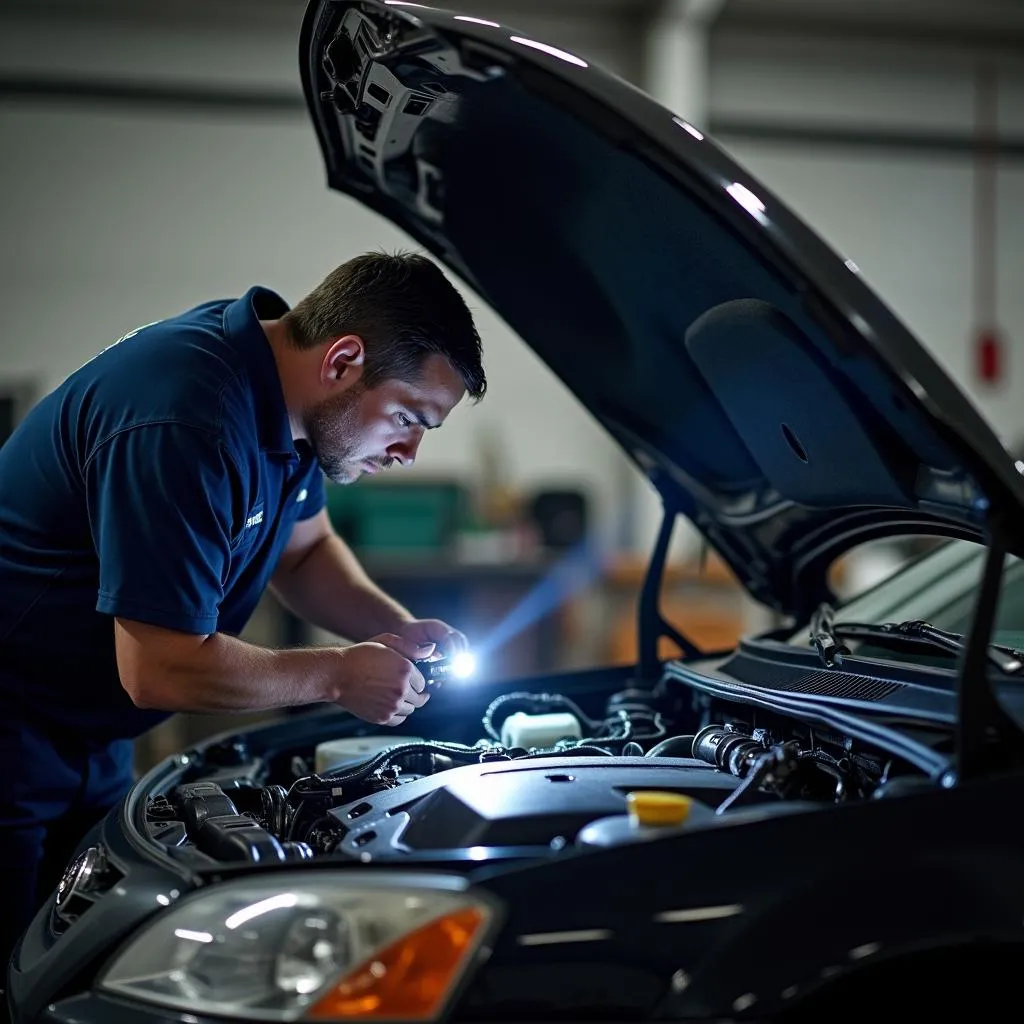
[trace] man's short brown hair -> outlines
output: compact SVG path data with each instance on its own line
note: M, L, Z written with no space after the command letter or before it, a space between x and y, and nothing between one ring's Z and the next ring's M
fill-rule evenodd
M471 398L479 401L488 386L482 364L481 343L471 314L462 297L436 264L420 254L366 253L339 266L283 317L295 347L307 349L328 339L350 334L358 335L365 343L364 385L372 387L388 379L415 380L421 372L423 360L432 353L445 357L460 375Z

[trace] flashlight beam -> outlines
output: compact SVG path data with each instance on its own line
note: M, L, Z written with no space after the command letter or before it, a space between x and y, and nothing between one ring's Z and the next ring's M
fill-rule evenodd
M546 576L519 601L483 642L475 645L482 658L492 653L512 640L555 608L563 604L571 597L592 583L600 571L600 561L585 541L573 549L553 566Z

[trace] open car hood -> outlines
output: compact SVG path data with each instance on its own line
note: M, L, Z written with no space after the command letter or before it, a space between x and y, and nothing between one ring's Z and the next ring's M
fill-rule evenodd
M933 533L982 541L996 535L1009 550L1024 554L1024 480L995 434L933 358L845 262L769 191L700 132L641 92L577 57L484 19L405 3L313 0L306 10L299 50L304 89L325 159L329 185L388 217L470 285L552 369L650 477L670 513L686 514L756 599L783 613L801 617L829 595L826 568L836 557L860 542L894 534Z

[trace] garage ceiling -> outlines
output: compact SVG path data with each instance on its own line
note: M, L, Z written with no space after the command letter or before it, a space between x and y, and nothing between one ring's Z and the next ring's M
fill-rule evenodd
M997 60L1004 66L1024 65L1024 0L711 0L718 13L711 26L711 45L732 48L736 53L772 51L782 60L795 49L804 54L854 48L864 57L892 60L894 51L926 60ZM557 45L585 47L600 38L607 44L591 55L600 60L612 43L619 53L618 72L631 80L642 80L644 38L648 20L671 3L686 11L709 0L439 0L439 4L478 13L537 34ZM244 24L256 29L296 33L306 0L176 0L172 3L154 3L135 0L0 0L0 16L32 21L33 26L62 19L117 25L170 25L201 30Z
M836 32L905 37L977 45L990 42L1001 47L1024 40L1024 4L1017 0L724 0L716 28L803 34ZM295 22L304 7L304 0L178 0L173 4L144 4L134 0L0 0L0 15L7 13L143 20L176 19L199 23L242 17L263 22ZM444 5L503 16L509 22L534 15L567 19L654 13L661 5L658 0L444 0ZM688 0L676 0L684 7Z
M839 33L845 38L898 40L909 43L938 43L973 49L992 47L1002 50L1024 46L1024 5L1018 0L769 0L727 0L716 27L750 32L834 36Z

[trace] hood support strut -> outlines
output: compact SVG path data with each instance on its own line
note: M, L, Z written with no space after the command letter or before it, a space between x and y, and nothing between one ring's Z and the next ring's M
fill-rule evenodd
M638 604L638 674L641 682L652 684L658 679L661 665L658 653L658 645L661 638L666 637L678 645L688 659L700 657L704 652L664 619L660 610L660 598L669 545L678 514L678 509L666 501L662 521L645 577Z
M1024 736L1019 725L1008 715L999 702L990 681L988 650L998 610L1007 549L995 531L990 539L979 593L961 662L958 680L958 707L956 741L956 782L962 782L1024 766Z

